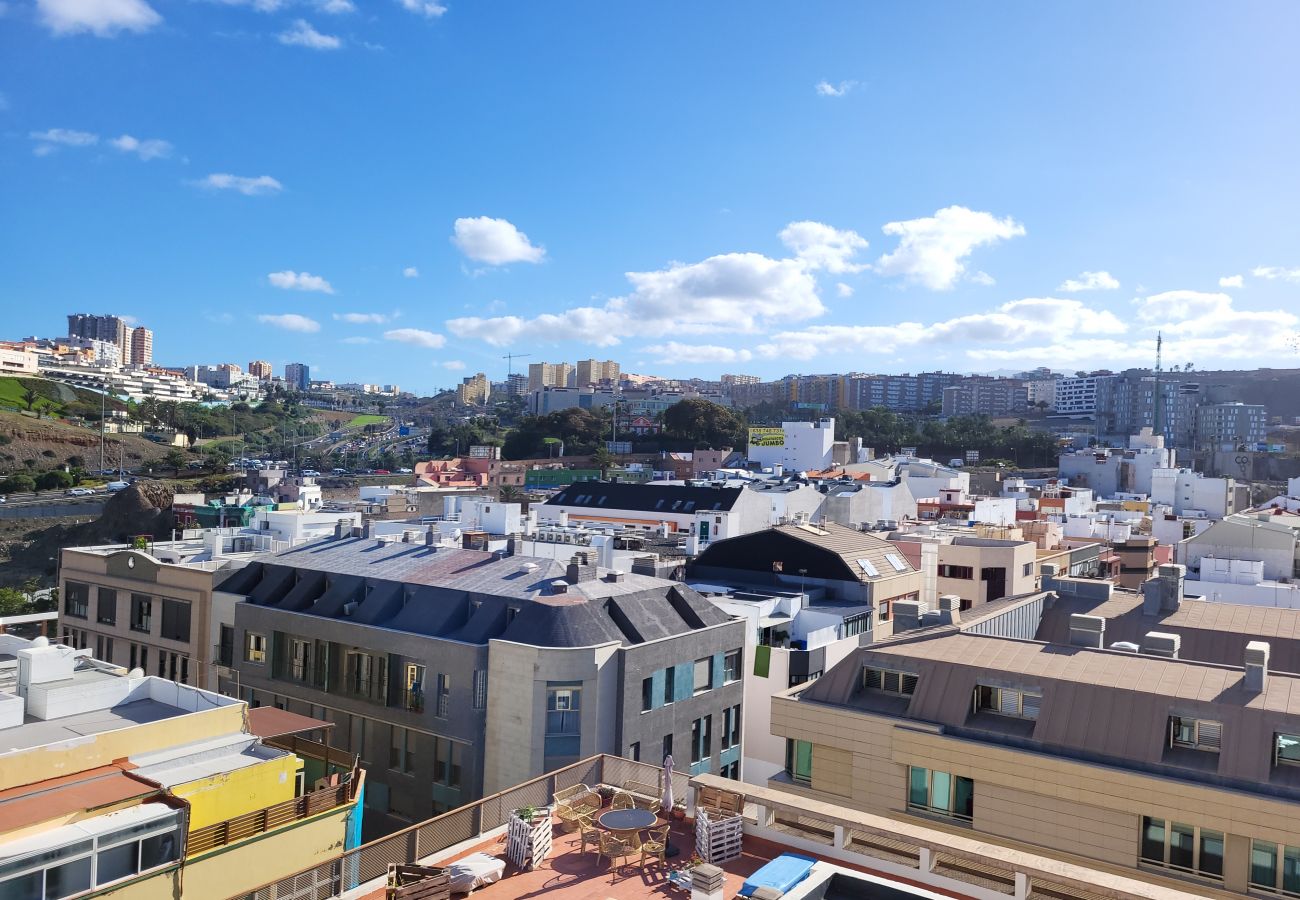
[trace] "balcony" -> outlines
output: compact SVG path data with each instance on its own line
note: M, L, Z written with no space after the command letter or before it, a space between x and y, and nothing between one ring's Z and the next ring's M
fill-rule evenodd
M550 852L539 865L523 871L507 863L504 880L474 890L475 900L513 900L524 897L558 900L653 900L685 894L670 889L669 874L690 860L697 843L696 823L691 820L698 791L742 792L746 804L740 854L723 863L723 897L736 897L746 878L781 854L796 853L816 860L808 877L785 893L790 900L832 897L935 895L984 900L1012 897L1086 898L1107 897L1116 900L1190 900L1199 895L1184 891L1179 881L1136 870L1101 869L993 843L984 837L940 830L909 817L868 814L783 790L765 788L708 775L693 777L673 772L674 796L686 799L688 819L672 822L669 840L680 851L665 864L649 859L643 868L635 854L621 867L583 849L578 833L554 833ZM381 899L389 864L444 867L474 853L502 856L501 838L513 809L551 804L556 790L580 784L621 786L632 781L662 784L660 767L599 754L377 840L290 877L237 896L250 900L278 897Z

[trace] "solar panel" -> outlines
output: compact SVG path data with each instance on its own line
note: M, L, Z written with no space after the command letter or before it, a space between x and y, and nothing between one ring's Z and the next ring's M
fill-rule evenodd
M897 554L891 553L885 554L885 558L897 572L902 572L907 571L907 565Z
M879 571L871 561L867 559L858 559L857 562L860 567L867 576L872 577L879 577Z

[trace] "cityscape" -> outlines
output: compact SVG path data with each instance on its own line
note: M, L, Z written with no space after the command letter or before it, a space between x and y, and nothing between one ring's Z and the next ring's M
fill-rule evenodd
M0 315L0 900L87 898L698 900L1300 898L1300 260L1289 210L1300 199L1297 10L1290 4L889 5L529 5L311 0L170 4L162 0L28 0L0 6L0 163L8 176Z

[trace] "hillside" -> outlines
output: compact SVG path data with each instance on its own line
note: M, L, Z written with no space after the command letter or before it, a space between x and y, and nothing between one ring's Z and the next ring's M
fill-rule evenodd
M0 410L24 411L29 409L26 393L29 389L35 394L30 407L31 411L54 416L74 416L89 412L97 416L101 407L102 399L100 394L61 383L40 378L22 378L6 376L0 378ZM109 397L106 404L109 410L119 410L128 408L123 401Z
M80 427L49 419L38 419L28 415L0 410L0 472L45 470L66 464L94 469L99 468L99 435L97 427ZM170 448L150 441L138 435L110 435L105 436L105 451L106 465L117 465L120 450L127 466L136 466L147 460L161 459Z

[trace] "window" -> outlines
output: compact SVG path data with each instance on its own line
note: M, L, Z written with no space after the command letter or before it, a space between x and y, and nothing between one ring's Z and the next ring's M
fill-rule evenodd
M878 606L878 620L881 622L889 621L891 616L891 607L892 601L887 599L880 602Z
M547 688L547 710L546 735L580 735L581 687L577 685L567 685Z
M109 663L113 662L113 638L102 635L96 635L96 645L95 658Z
M694 674L693 691L695 695L703 693L712 688L712 660L709 656L695 661L694 666Z
M1254 840L1251 847L1251 857L1249 875L1250 887L1265 890L1300 895L1300 848L1288 846L1281 846L1269 842Z
M847 618L843 620L842 629L842 637L850 637L859 635L871 631L871 617L870 613L864 613Z
M667 759L666 758L672 755L673 747L673 734L670 732L663 737L662 744L662 751L661 758Z
M131 598L131 615L130 626L131 630L148 633L151 628L151 613L152 605L150 595L132 593Z
M218 659L219 664L223 666L229 667L233 666L234 641L234 630L232 626L224 624L220 624L220 629Z
M863 688L908 696L914 693L917 682L917 676L899 671L869 667L863 667Z
M293 638L290 642L290 665L291 677L297 681L304 682L308 680L310 669L309 665L311 644L305 640Z
M1220 832L1144 816L1140 842L1140 861L1145 864L1163 867L1221 880L1223 872L1224 834Z
M166 598L162 599L162 619L161 636L168 639L188 643L190 639L190 605L188 601Z
M461 785L461 764L463 752L457 743L448 739L434 736L433 741L433 782L458 789Z
M1014 689L980 685L975 689L975 710L990 712L1005 716L1028 719L1036 719L1041 705L1041 694Z
M64 593L65 597L64 608L65 614L69 616L84 619L88 618L89 586L83 583L68 581L65 585Z
M974 575L973 567L969 566L963 566L942 564L938 566L938 577L943 578L964 579L969 580L973 579Z
M635 762L640 761L640 742L633 742L629 747L627 758Z
M740 705L735 705L724 710L724 720L721 738L721 748L725 750L740 745Z
M253 632L246 632L245 639L244 660L251 663L264 664L266 660L266 639L265 635Z
M49 900L59 900L107 885L120 879L176 862L179 858L180 843L175 813L123 828L115 832L73 842L60 847L41 849L20 857L7 859L0 869L0 897L45 898Z
M413 774L415 767L414 736L409 729L395 725L390 728L390 751L388 769L408 774Z
M117 594L115 590L99 587L97 591L97 623L115 626L116 616Z
M723 667L724 671L723 679L725 683L731 683L742 679L742 650L736 649L725 654Z
M711 734L712 716L708 715L694 720L692 724L691 743L691 763L695 764L707 761L711 754Z
M473 674L473 708L478 709L485 709L487 702L487 680L488 674L487 670L475 670Z
M445 673L439 673L437 677L435 699L436 706L435 711L435 715L441 718L446 718L449 712L450 682L450 676Z
M425 667L418 664L409 663L405 665L404 676L404 686L403 703L406 709L416 712L422 712L424 708L424 691Z
M793 780L807 783L811 783L812 769L812 746L810 742L792 739L787 739L786 756L786 772Z
M739 759L722 767L721 772L721 776L732 780L739 780Z
M348 650L346 654L345 672L346 676L346 690L354 696L386 704L388 670L386 656L358 650Z
M1032 576L1033 572L1033 562L1023 564L1022 573L1024 577L1028 577Z
M647 677L642 679L641 696L641 712L650 711L653 707L653 698L654 692L653 677Z
M1169 720L1169 736L1170 746L1206 751L1219 752L1221 744L1222 724L1215 721L1176 716L1171 716Z
M908 805L911 809L966 821L973 819L973 780L945 772L917 767L909 767L908 792Z
M1274 765L1300 765L1300 735L1275 733L1274 760Z

